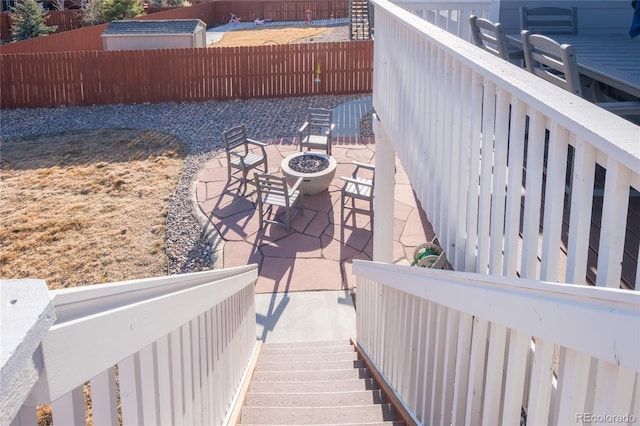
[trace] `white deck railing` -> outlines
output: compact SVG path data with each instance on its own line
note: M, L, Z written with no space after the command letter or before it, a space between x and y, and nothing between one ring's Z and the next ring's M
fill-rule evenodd
M589 261L589 233L594 203L594 177L597 163L606 170L597 262L593 269L596 285L616 287L620 286L630 188L640 189L640 127L612 114L480 49L385 0L372 0L375 7L374 79L373 102L382 127L398 155L416 193L455 269L460 270L562 282L585 283ZM571 178L567 212L564 207L567 172ZM638 258L638 245L630 244L631 259ZM639 289L640 275L635 259L635 286ZM549 132L548 148L545 149L546 128ZM566 214L569 224L562 224ZM526 178L523 172L526 159Z
M37 424L36 405L51 404L51 415L54 425L84 425L89 418L95 425L140 425L169 424L209 425L223 424L247 368L256 345L254 287L257 278L257 266L252 266L52 291L57 320L45 336L40 349L44 367L39 380L12 424Z
M472 41L468 17L472 14L484 18L489 18L492 1L488 0L483 1L477 0L440 1L418 0L392 0L392 3L409 12L439 27L468 41Z
M419 423L447 425L518 425L523 411L528 425L559 425L600 423L633 424L640 420L640 343L637 338L640 313L640 294L627 290L560 284L505 277L493 277L476 274L358 261L354 261L353 271L358 277L357 339Z

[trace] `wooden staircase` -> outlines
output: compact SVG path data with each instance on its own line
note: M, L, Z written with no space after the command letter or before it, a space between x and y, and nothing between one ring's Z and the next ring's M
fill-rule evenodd
M353 40L367 40L371 38L370 23L368 0L351 0L350 5L350 38Z
M377 373L371 370L353 345L347 341L333 341L283 344L263 344L239 415L239 424L250 425L334 424L405 425L404 421L399 420L398 413L385 394L388 390L375 380Z

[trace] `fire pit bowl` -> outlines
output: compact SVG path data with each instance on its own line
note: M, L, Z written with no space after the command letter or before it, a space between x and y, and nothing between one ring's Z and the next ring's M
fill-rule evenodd
M335 174L337 164L334 158L329 155L309 152L299 152L290 155L284 158L281 163L281 167L283 174L287 179L287 183L291 186L295 184L299 177L303 177L302 190L305 195L313 195L321 192L327 190Z

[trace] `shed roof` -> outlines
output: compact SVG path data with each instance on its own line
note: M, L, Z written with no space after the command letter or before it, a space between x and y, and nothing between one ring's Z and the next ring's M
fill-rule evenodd
M181 19L177 20L128 20L112 21L107 28L103 31L102 35L138 35L193 34L200 25L206 28L205 23L198 19Z

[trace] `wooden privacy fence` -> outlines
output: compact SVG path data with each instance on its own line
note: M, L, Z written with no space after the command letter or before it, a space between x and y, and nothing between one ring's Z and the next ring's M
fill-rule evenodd
M72 106L77 105L154 103L257 98L338 94L367 93L372 91L373 41L320 43L196 49L161 49L157 50L69 52L3 55L0 64L2 98L0 108Z
M228 22L232 12L244 22L251 22L257 18L270 18L276 21L305 21L305 10L312 10L312 19L348 18L349 4L347 0L293 0L281 1L238 0L234 1L217 1L199 4L188 7L176 8L137 17L135 20L198 19L200 19L210 27ZM101 34L108 24L77 29L82 26L80 11L53 11L48 13L47 25L58 25L56 34L8 44L0 46L0 53L19 53L54 52L88 50L102 50ZM0 16L0 34L3 40L10 40L10 23L9 14L3 12Z

